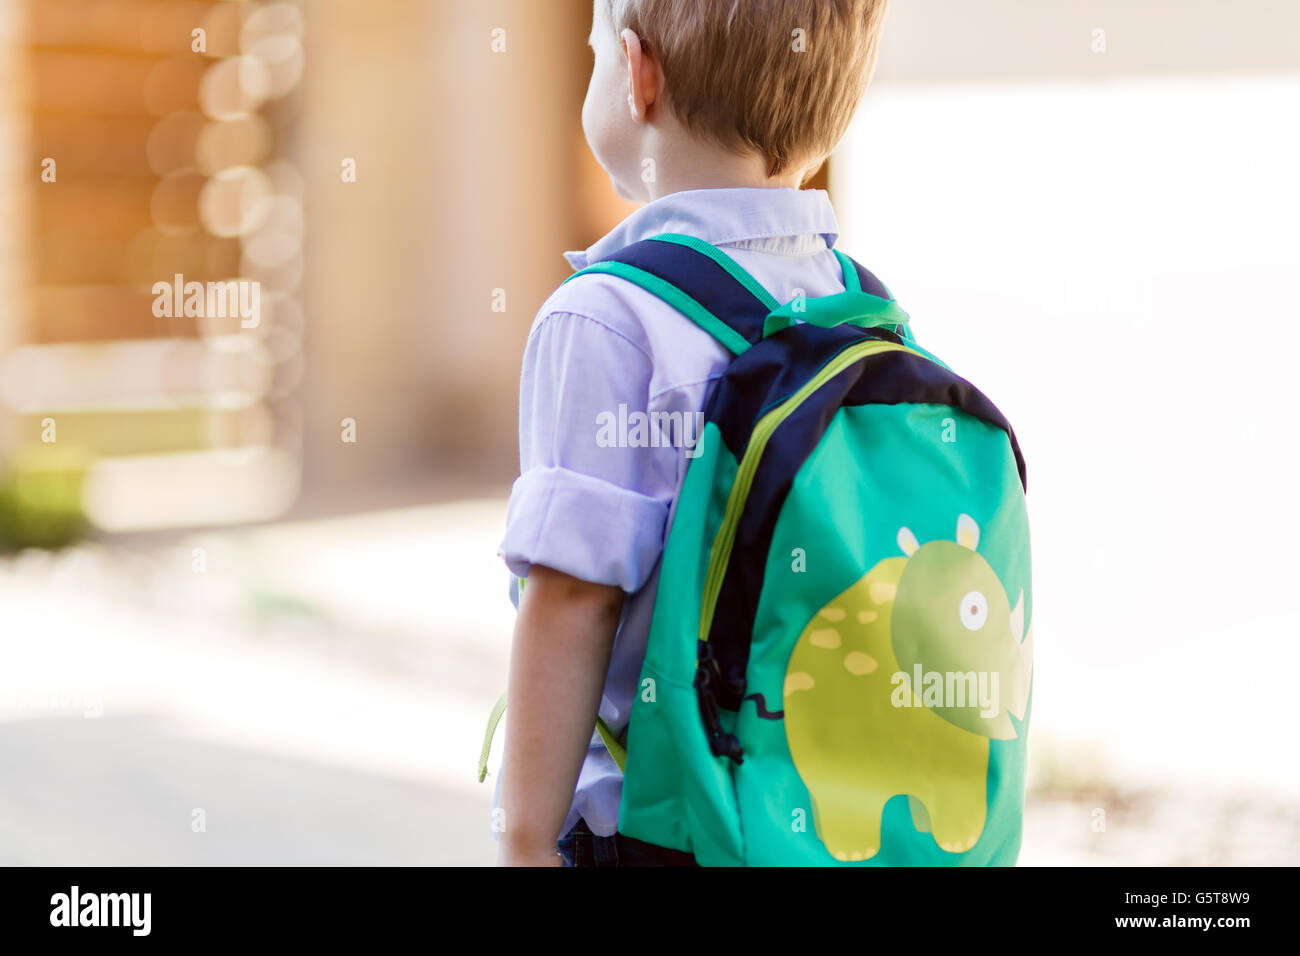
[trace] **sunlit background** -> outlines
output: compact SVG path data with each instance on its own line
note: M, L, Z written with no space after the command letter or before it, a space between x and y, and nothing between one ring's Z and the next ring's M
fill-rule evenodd
M512 614L497 548L516 465L517 380L525 333L539 303L568 272L559 252L588 245L628 213L586 151L578 118L590 63L588 0L208 2L185 0L14 0L0 5L0 725L0 864L491 863L490 786L473 782L484 720L505 683ZM1300 9L1285 0L1062 0L1050 4L901 0L890 13L877 80L848 138L814 185L831 189L847 250L883 278L911 314L918 339L983 388L1014 423L1028 462L1035 570L1036 663L1024 864L1300 863L1300 776L1286 718L1300 666L1300 612L1294 607L1297 435L1289 392L1300 343ZM258 320L156 314L154 283L259 282Z

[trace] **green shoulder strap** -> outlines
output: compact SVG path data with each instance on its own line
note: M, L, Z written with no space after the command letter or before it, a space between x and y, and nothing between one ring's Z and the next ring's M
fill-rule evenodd
M507 697L503 694L493 708L488 721L478 766L478 782L483 782L486 777L491 745L501 718L507 708ZM601 717L597 717L595 729L621 772L624 770L626 762L626 748L613 733Z

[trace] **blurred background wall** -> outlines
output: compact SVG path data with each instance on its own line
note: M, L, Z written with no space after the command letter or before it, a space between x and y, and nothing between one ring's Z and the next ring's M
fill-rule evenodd
M308 432L307 475L328 476L327 496L339 493L372 502L394 493L415 501L443 493L439 481L502 488L517 469L516 412L519 348L536 307L569 271L559 252L580 244L597 214L581 201L587 181L576 108L586 92L588 4L566 0L542 4L389 2L363 4L325 0L313 7L308 46L332 67L315 72L308 82L302 150L314 215L333 226L309 232L309 307L320 324L310 356L309 395L317 414ZM355 417L360 438L354 448L339 442L339 421ZM357 157L357 183L340 184L341 157ZM324 480L308 484L313 494L327 484Z
M303 60L300 10L285 4L52 0L7 8L20 94L15 114L23 174L8 181L24 214L17 223L21 261L5 305L5 336L17 347L3 358L1 389L13 422L4 456L16 505L6 510L18 540L71 534L77 498L97 526L111 531L273 517L293 502L298 482L301 352L302 180L290 152ZM261 308L244 316L228 305L158 301L158 287L256 282Z
M15 295L5 305L4 333L23 348L4 365L7 404L20 418L7 448L23 468L88 468L84 495L96 526L120 530L246 521L422 501L471 488L505 489L517 468L515 413L521 344L536 308L569 271L560 253L592 242L634 208L613 195L581 138L580 111L590 67L587 0L549 0L545 3L315 0L306 4L167 0L51 0L21 4L7 13L12 70L9 159L19 167L5 201L27 206L4 260ZM261 283L264 315L254 330L225 319L153 316L153 285L179 274L198 282L241 278ZM62 447L85 455L28 461L52 415Z
M521 341L538 304L568 271L559 252L589 244L631 209L612 194L581 140L579 113L589 68L587 0L451 2L314 0L305 4L171 0L32 0L5 5L5 163L3 272L3 451L11 474L46 473L46 485L85 502L95 524L111 529L189 526L351 510L507 487L516 467L514 412ZM929 0L894 4L875 88L1080 82L1110 87L1138 77L1293 73L1300 58L1300 8L1280 0L1017 3ZM241 277L261 283L264 315L255 330L221 319L153 315L151 286L178 273L200 282ZM858 164L843 157L836 171L846 235L867 221ZM51 417L60 436L58 455L47 440Z

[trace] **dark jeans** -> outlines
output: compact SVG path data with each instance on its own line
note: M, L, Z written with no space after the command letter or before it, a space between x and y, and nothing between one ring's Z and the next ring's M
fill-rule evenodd
M691 854L661 847L618 834L611 836L594 835L581 817L571 830L556 843L566 867L599 866L697 866Z

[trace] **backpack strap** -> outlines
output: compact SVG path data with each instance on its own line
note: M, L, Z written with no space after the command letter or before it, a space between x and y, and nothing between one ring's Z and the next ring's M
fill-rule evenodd
M676 308L710 334L736 356L762 340L763 324L768 314L780 305L758 282L722 251L695 237L673 234L663 234L630 245L574 274L566 282L590 272L615 275L637 284Z
M720 249L695 237L676 234L663 234L632 244L570 276L567 281L591 272L614 275L638 285L679 310L737 356L761 341L775 327L770 317L783 308L762 285ZM904 314L883 283L858 263L836 250L848 293L867 293L862 299L875 299L892 308L884 315L904 342L912 342Z
M893 301L894 297L885 284L866 268L838 250L833 250L844 272L846 283L846 291L855 292L865 292L880 298Z
M904 343L915 347L915 340L912 335L907 315L897 305L897 301L885 284L866 268L838 250L833 251L840 262L845 279L846 293L864 293L885 301L896 308L898 316L901 320L894 330Z
M481 783L486 779L491 747L498 725L507 707L507 696L503 694L495 704L489 716L477 769L477 781ZM616 736L604 721L598 715L595 729L609 753L621 772L625 766L627 753L625 743L626 727L623 740Z

